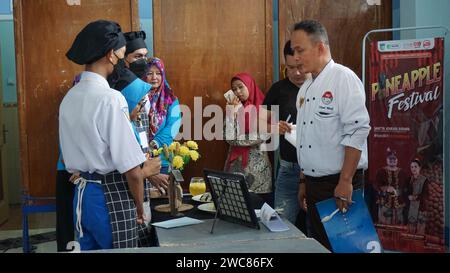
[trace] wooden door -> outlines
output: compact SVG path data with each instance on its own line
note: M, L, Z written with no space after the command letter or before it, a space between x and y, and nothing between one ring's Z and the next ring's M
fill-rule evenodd
M3 94L2 73L2 69L1 62L2 64L1 51L0 47L0 128L1 132L0 133L0 225L8 220L9 214L9 210L8 191L5 168L5 142L6 142L5 137L5 129L3 121Z
M168 80L175 93L180 98L180 103L186 105L191 109L192 115L191 119L193 125L196 115L201 119L201 110L194 113L194 97L201 97L203 106L214 104L219 105L224 109L225 103L223 95L230 87L231 77L238 72L245 71L253 75L261 90L267 90L272 82L272 0L182 0L154 0L154 48L155 56L159 57L165 62ZM200 140L202 137L194 136L194 124L192 128L192 134L191 139L199 140L200 152L202 157L198 162L190 164L184 172L184 177L187 182L193 176L203 176L202 169L207 168L219 170L223 169L228 147L225 141L214 140L212 141ZM204 125L211 118L203 118Z
M280 60L280 64L284 64L283 48L286 41L289 39L291 27L297 22L307 19L314 19L320 21L327 29L329 37L333 59L338 63L342 64L350 68L361 77L362 49L362 41L365 34L369 31L375 29L388 28L392 27L392 0L383 0L380 5L369 5L367 0L279 0L279 6ZM390 36L382 35L385 39Z
M58 155L58 111L61 100L71 86L74 76L81 72L84 68L69 61L65 55L79 31L90 22L101 19L113 20L119 23L124 31L139 30L138 0L14 0L15 36L17 72L19 121L20 127L20 150L22 181L24 189L32 196L41 197L54 196L55 191L56 167Z

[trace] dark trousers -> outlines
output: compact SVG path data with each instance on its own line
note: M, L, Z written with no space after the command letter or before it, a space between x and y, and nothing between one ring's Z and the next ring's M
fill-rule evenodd
M308 210L308 216L310 220L311 224L311 236L315 239L325 247L331 251L332 249L328 239L327 235L323 226L315 204L321 201L329 199L334 197L334 192L337 185L339 181L340 174L323 177L306 177L306 195ZM363 186L364 176L362 171L358 171L353 178L353 190L359 189Z
M71 174L65 171L57 171L56 188L56 230L57 248L58 252L67 251L66 249L67 243L75 240L74 233L73 203L75 186L69 181Z
M311 228L310 226L310 222L308 218L307 214L304 210L300 209L297 216L295 224L295 226L307 236L310 237L310 232Z
M269 205L269 206L274 207L274 198L273 191L272 193L260 194L257 195L263 200L263 201ZM263 204L259 207L254 207L260 209L264 203L261 203Z

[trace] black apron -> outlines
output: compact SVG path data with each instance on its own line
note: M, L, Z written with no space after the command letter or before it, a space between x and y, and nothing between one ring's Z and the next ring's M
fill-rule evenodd
M113 248L134 248L138 247L137 210L127 182L124 176L116 171L111 173L104 175L104 180L102 180L102 185L103 187L110 218L113 236Z
M138 225L138 247L150 247L155 246L155 235L153 231L153 227L149 223L148 225L144 224ZM148 130L149 128L149 118L147 114L143 110L139 116L140 120L133 122L138 133L140 134L145 131L147 138L147 142L149 138ZM150 206L150 189L151 185L148 179L144 179L144 202L149 202L144 204ZM142 151L146 154L150 152L150 150L147 146L147 148L142 148ZM145 216L150 217L150 214ZM151 211L151 208L148 210Z
M138 244L137 213L136 207L127 182L124 176L117 171L116 171L103 175L95 173L93 174L82 173L81 176L87 181L84 183L92 183L88 181L101 181L109 216L112 232L113 248L136 248Z

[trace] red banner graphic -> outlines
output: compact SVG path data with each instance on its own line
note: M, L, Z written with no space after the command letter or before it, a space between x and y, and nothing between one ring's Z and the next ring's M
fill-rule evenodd
M371 46L369 88L368 98L372 129L369 138L369 184L366 196L375 225L384 249L408 252L444 252L444 207L443 174L443 131L444 63L444 38L428 39L379 42L372 42Z

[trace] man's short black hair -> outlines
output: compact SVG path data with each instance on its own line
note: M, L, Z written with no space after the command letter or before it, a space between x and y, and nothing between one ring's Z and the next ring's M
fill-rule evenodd
M327 45L329 45L329 40L327 32L325 27L319 22L315 20L304 20L294 25L294 31L302 30L308 34L314 42L322 42L326 44Z
M285 45L284 48L284 56L286 61L288 55L293 56L294 56L294 52L291 47L291 42L292 41L288 40Z

